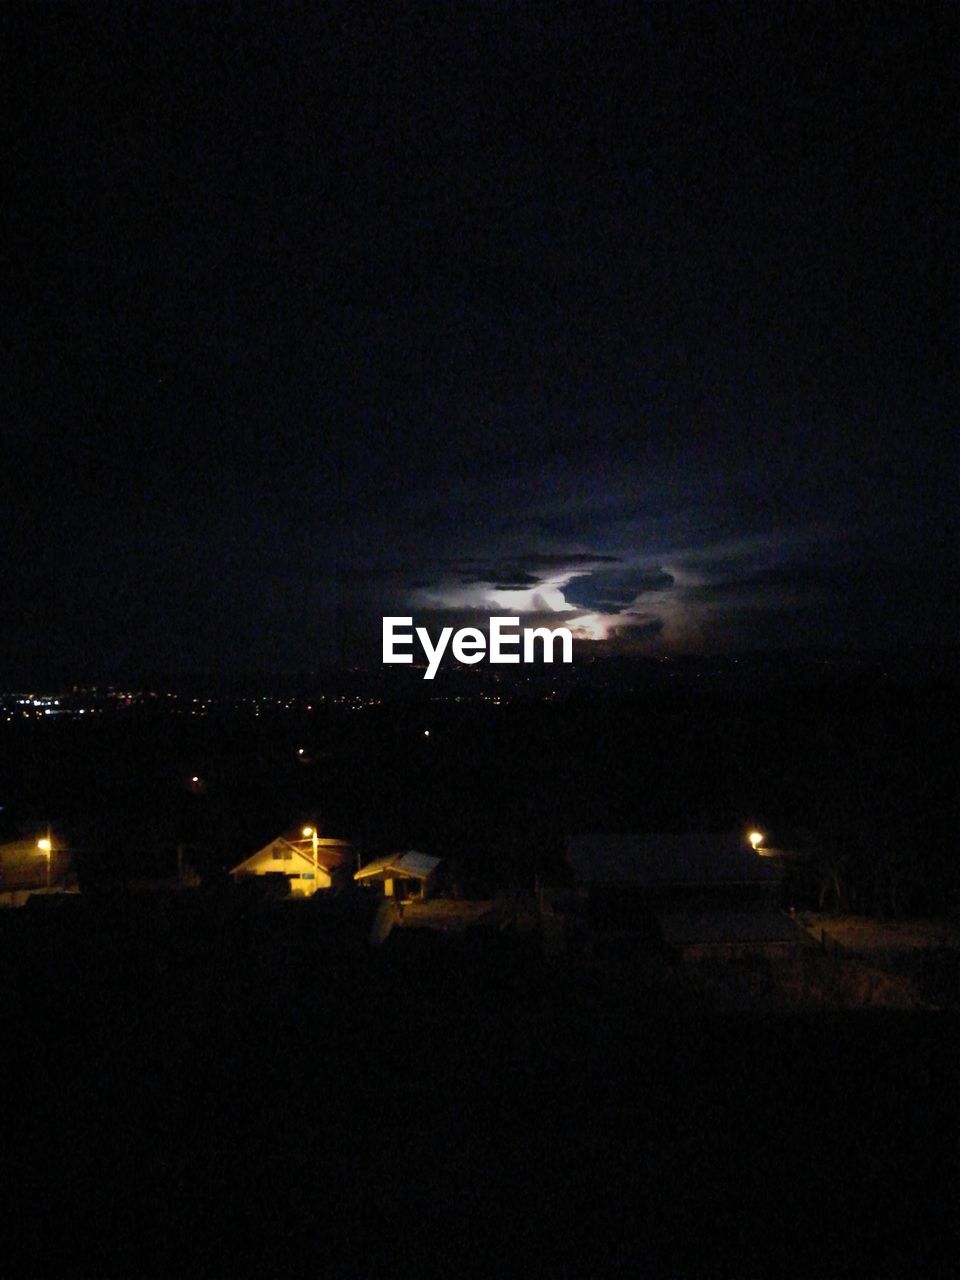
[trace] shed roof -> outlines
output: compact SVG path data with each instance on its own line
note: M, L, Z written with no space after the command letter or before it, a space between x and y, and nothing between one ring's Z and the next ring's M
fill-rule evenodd
M380 875L388 875L391 862L391 858L387 856L375 860L365 865L354 873L354 880L362 880L374 878Z
M754 884L775 882L781 878L781 870L772 860L758 856L741 834L676 833L636 833L632 834L589 834L571 837L567 841L568 861L578 881L585 885L617 885L639 887L666 885Z
M383 877L409 878L427 881L440 864L441 859L413 850L397 854L392 854L372 861L356 872L354 876L355 881Z

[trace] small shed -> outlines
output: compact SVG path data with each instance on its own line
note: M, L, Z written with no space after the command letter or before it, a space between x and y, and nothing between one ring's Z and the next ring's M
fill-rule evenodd
M281 873L289 879L291 896L310 896L319 889L328 889L347 878L353 858L352 846L347 841L323 837L304 836L299 828L276 837L232 869L230 875L237 878Z
M354 879L361 884L382 883L384 895L400 899L414 897L425 900L433 886L441 859L412 850L401 853L385 856L368 863L354 874Z

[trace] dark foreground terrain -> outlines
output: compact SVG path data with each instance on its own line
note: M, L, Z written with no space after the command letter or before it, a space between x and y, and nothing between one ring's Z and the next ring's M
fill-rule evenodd
M543 959L536 939L477 929L451 940L417 931L399 933L376 952L365 946L365 907L347 903L323 913L308 903L258 906L195 895L182 899L79 899L6 913L0 920L4 1086L3 1135L5 1276L505 1274L521 1267L546 1275L927 1276L951 1274L958 1186L955 1015L948 1013L715 1014L637 981L629 954L612 966Z

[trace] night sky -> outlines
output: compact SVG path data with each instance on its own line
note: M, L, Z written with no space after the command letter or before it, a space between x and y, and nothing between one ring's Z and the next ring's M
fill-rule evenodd
M609 648L654 653L944 642L956 638L956 35L951 4L528 4L282 5L4 5L6 317L2 385L0 670L10 678L168 670L287 670L378 659L382 614L410 614L427 627L507 612L563 624Z

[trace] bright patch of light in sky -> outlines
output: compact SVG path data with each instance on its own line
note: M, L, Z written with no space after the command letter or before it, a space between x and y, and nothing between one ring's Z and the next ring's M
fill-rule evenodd
M420 588L414 594L414 608L426 609L459 610L490 615L517 616L530 625L552 628L562 626L568 628L577 640L603 640L609 638L612 629L621 618L596 612L580 613L581 606L571 603L565 598L564 589L576 573L570 572L548 578L530 588L497 590L488 583L466 584L446 584Z
M556 612L571 611L574 607L565 600L562 589L569 581L572 575L567 575L562 578L545 582L534 587L521 590L494 591L489 593L489 601L499 608L509 612L526 613L551 610Z
M594 613L564 622L564 624L571 632L575 639L590 640L605 640L608 635L608 623L599 615Z

